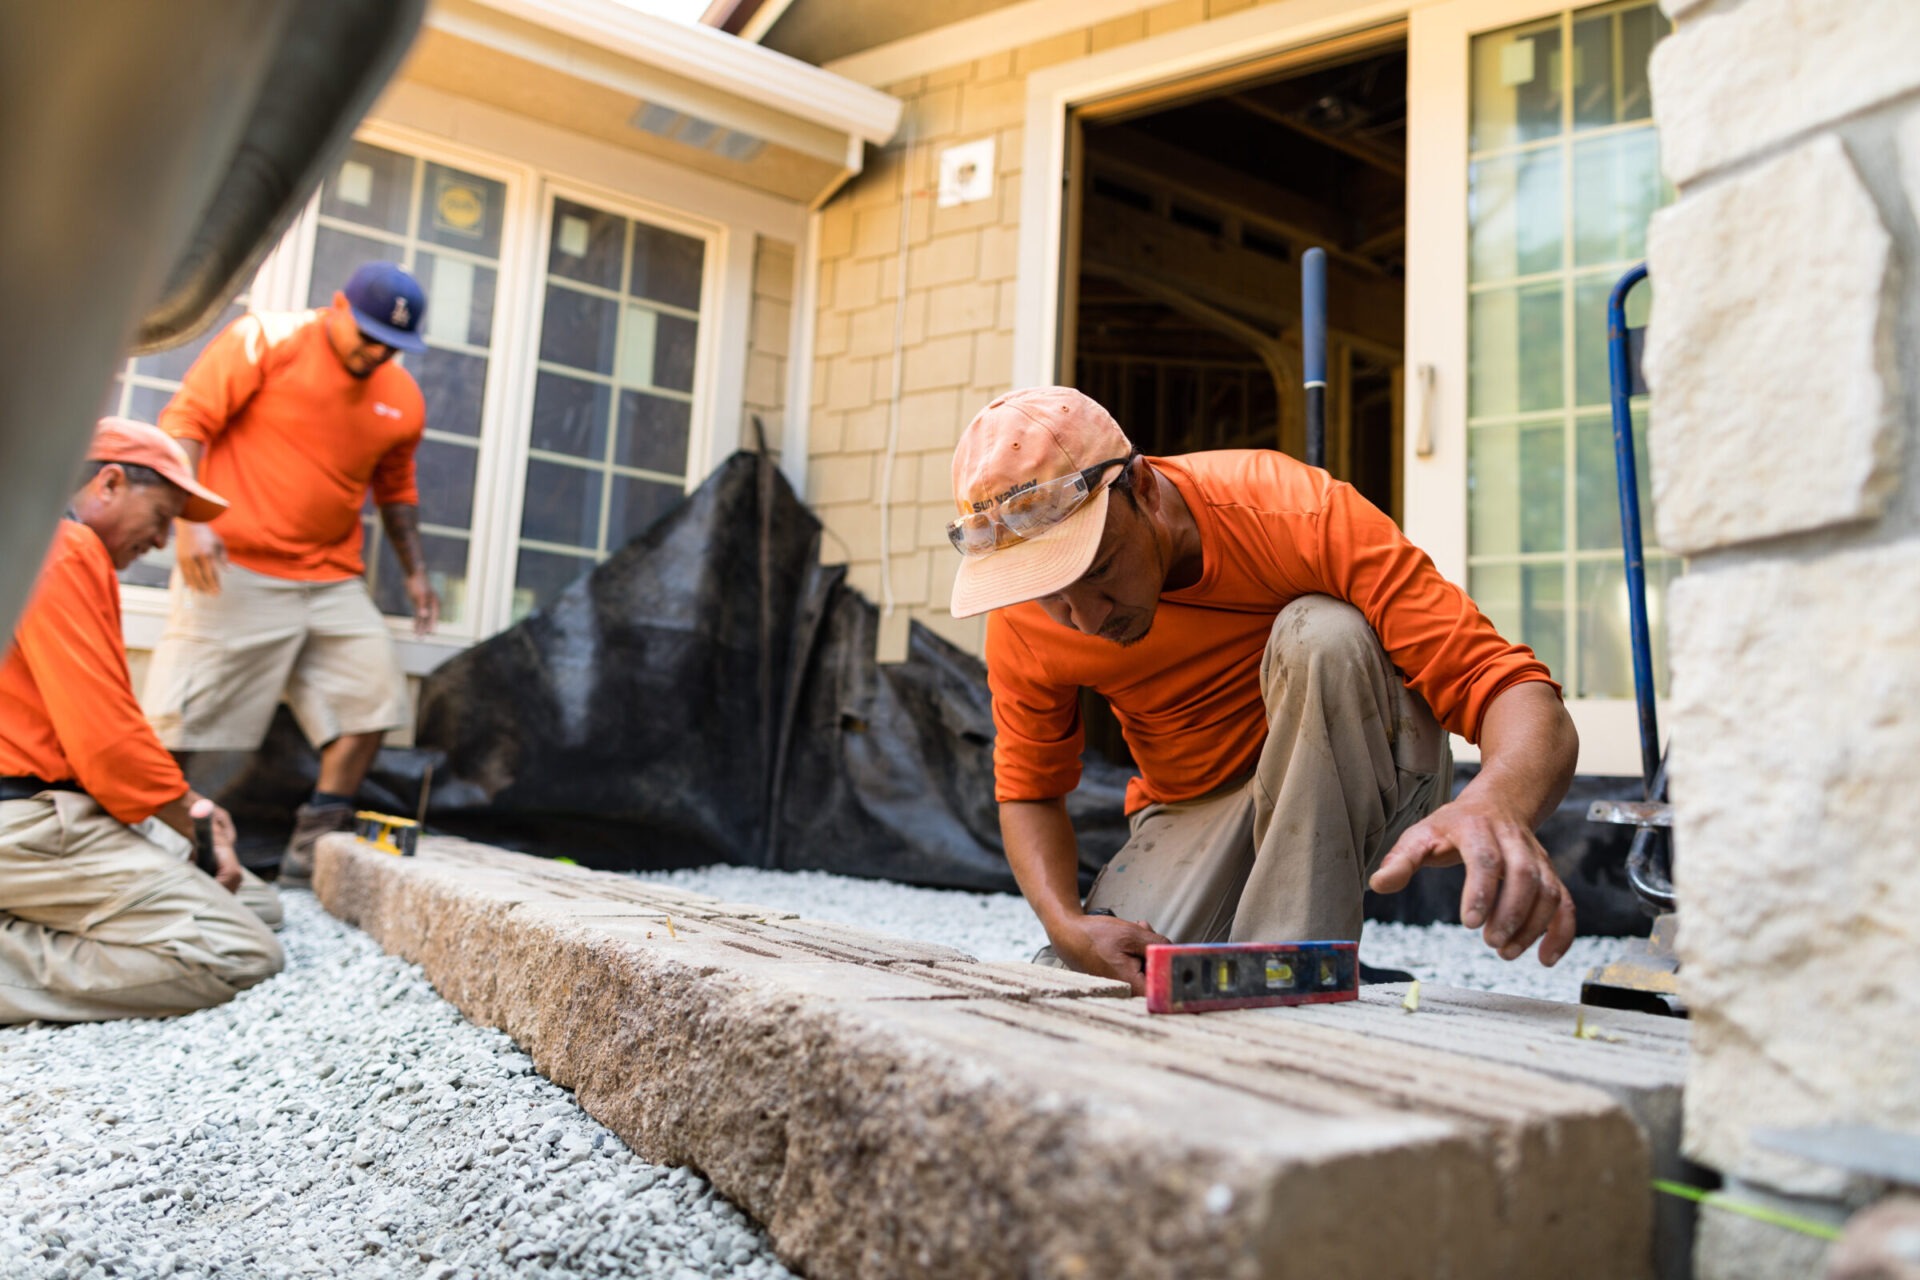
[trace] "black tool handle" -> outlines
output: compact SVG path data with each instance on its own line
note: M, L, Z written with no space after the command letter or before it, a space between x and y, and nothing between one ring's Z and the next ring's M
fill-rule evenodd
M212 817L210 813L208 817L194 818L194 858L196 865L210 877L217 875L218 863L215 856Z

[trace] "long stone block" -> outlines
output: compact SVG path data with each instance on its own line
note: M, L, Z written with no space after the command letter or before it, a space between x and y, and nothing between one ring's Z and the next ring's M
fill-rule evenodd
M548 1075L647 1158L694 1166L767 1227L783 1258L810 1276L1234 1277L1641 1276L1650 1272L1648 1143L1630 1115L1589 1084L1373 1031L1370 1007L1154 1018L1118 984L1021 965L986 965L944 949L815 922L705 911L632 897L635 881L427 839L413 860L378 854L343 836L321 843L315 887L326 906L413 962L471 1019L504 1028Z

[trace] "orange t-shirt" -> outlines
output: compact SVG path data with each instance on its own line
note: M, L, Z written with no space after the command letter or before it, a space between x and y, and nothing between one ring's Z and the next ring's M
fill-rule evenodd
M1253 768L1268 731L1258 672L1272 625L1281 607L1304 594L1323 594L1350 602L1366 616L1394 664L1447 728L1475 742L1488 704L1504 690L1526 681L1552 682L1550 672L1527 648L1504 641L1462 590L1444 578L1391 520L1346 484L1279 452L1240 449L1149 460L1179 490L1199 528L1203 573L1194 586L1163 594L1151 631L1126 649L1056 623L1033 601L990 614L985 648L996 726L996 797L1002 801L1063 797L1078 785L1084 736L1078 708L1078 687L1091 687L1109 699L1141 772L1127 787L1127 810L1203 796Z
M186 794L189 784L146 720L134 692L122 640L119 586L110 556L97 535L82 523L64 519L0 670L0 776L34 776L49 782L74 781L115 818L128 825L146 820L160 808Z
M293 313L250 313L231 323L195 361L158 423L169 434L204 446L198 477L232 505L214 524L233 563L270 576L310 581L343 580L363 573L361 512L370 487L377 505L418 504L414 455L424 427L425 402L411 375L389 361L363 380L349 374L326 338L323 310Z

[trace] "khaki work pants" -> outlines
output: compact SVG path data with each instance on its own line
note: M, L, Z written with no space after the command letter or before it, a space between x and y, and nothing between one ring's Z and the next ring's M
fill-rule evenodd
M1251 775L1194 800L1146 806L1131 817L1131 837L1097 877L1084 905L1147 924L1174 942L1358 940L1367 879L1399 836L1446 800L1452 782L1449 739L1420 695L1407 688L1362 613L1327 596L1307 596L1290 603L1276 618L1262 661L1261 679L1269 734ZM1048 947L1035 960L1059 964Z
M85 793L49 790L29 799L0 802L0 1026L34 1020L69 1022L177 1014L220 1004L282 970L284 953L268 926L280 923L281 909L275 889L248 873L238 894L230 893L191 863L187 842L169 830L149 836L118 822Z

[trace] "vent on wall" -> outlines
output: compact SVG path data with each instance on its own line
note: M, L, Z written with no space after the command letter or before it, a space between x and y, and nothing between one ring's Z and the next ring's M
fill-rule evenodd
M659 137L712 152L728 160L745 163L756 157L765 144L762 139L661 105L641 103L628 121L632 127Z

